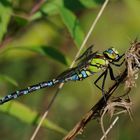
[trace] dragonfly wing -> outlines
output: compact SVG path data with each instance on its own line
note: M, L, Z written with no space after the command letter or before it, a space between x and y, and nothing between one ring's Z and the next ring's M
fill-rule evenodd
M80 56L76 59L76 61L80 60L84 57L88 57L91 53L92 54L93 45L92 45L88 48L87 48L85 52Z
M85 65L88 65L90 61L91 60L95 58L97 58L98 54L97 50L96 52L95 52L91 54L87 57L81 60L77 65L78 68L82 68L87 66Z
M63 72L55 78L58 80L64 80L69 77L73 75L74 74L75 74L77 67L73 68L67 70Z
M84 68L86 68L86 66L91 62L89 61L97 57L99 55L97 53L99 52L95 52L93 53L92 51L93 45L89 47L77 60L80 60L81 58L81 60L77 65L76 67L69 69L60 74L56 79L59 80L64 80L70 77L76 73L80 70Z

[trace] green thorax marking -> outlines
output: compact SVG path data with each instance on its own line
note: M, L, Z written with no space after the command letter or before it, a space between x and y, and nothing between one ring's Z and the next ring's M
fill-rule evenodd
M99 54L97 58L95 58L91 59L88 69L92 72L94 73L99 72L103 70L104 71L108 66L109 61L108 63L108 61L103 55Z

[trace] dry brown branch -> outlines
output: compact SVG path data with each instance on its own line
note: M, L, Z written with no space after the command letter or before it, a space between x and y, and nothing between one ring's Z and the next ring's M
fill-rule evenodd
M131 45L130 49L126 52L125 57L127 63L127 67L128 71L127 80L125 82L125 88L131 88L136 86L135 80L138 78L138 73L140 66L140 42L136 41L138 40L136 38L135 41L131 43Z
M90 111L86 113L82 119L82 120L79 121L76 125L67 135L64 139L65 140L71 140L75 138L79 133L80 135L82 131L83 132L84 129L88 122L90 122L90 120L95 119L100 116L101 111L103 110L106 105L106 103L104 99L104 97L102 97L90 110ZM127 74L127 70L125 69L123 73L122 73L118 79L118 82L116 82L110 87L109 91L105 94L106 100L107 102L111 96L118 87L121 82L124 81L125 77L126 79Z
M131 57L129 57L127 58L126 62L126 66L125 70L121 73L118 79L118 81L113 84L105 95L107 101L108 101L114 92L118 87L120 84L125 82L126 80L126 83L131 82L132 77L135 83L135 77L134 79L135 73L133 73L130 77L128 71L129 67L131 68L130 72L132 72L136 70L136 74L138 72L140 67L139 68L140 56L140 42L136 42L138 41L136 39L131 45L131 46L127 53L126 52L126 56L133 55L132 59L131 61ZM75 126L64 138L63 140L71 140L75 138L79 133L80 135L82 131L83 132L84 129L87 124L88 123L93 119L97 119L95 118L100 117L103 112L103 110L106 106L107 105L105 101L104 102L104 97L102 97L85 115L83 117ZM129 93L131 90L132 89L128 85L125 93L122 97ZM129 111L127 109L128 113L132 112L129 110ZM130 60L128 59L130 58ZM130 115L131 117L131 114Z

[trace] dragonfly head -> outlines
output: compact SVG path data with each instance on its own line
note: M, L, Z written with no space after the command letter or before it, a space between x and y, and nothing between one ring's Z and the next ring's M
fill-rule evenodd
M111 48L110 48L104 51L103 53L106 58L112 61L118 61L120 58L118 51L113 47Z

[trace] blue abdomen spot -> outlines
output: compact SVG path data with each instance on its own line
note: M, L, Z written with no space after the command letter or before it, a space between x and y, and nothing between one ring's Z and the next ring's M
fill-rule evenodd
M52 86L53 84L53 82L51 81L47 83L48 86Z
M84 71L85 70L81 71L81 73L83 77L84 78L88 77L87 76L86 72Z
M71 79L72 80L76 81L77 80L79 79L78 75L76 74L72 76Z

